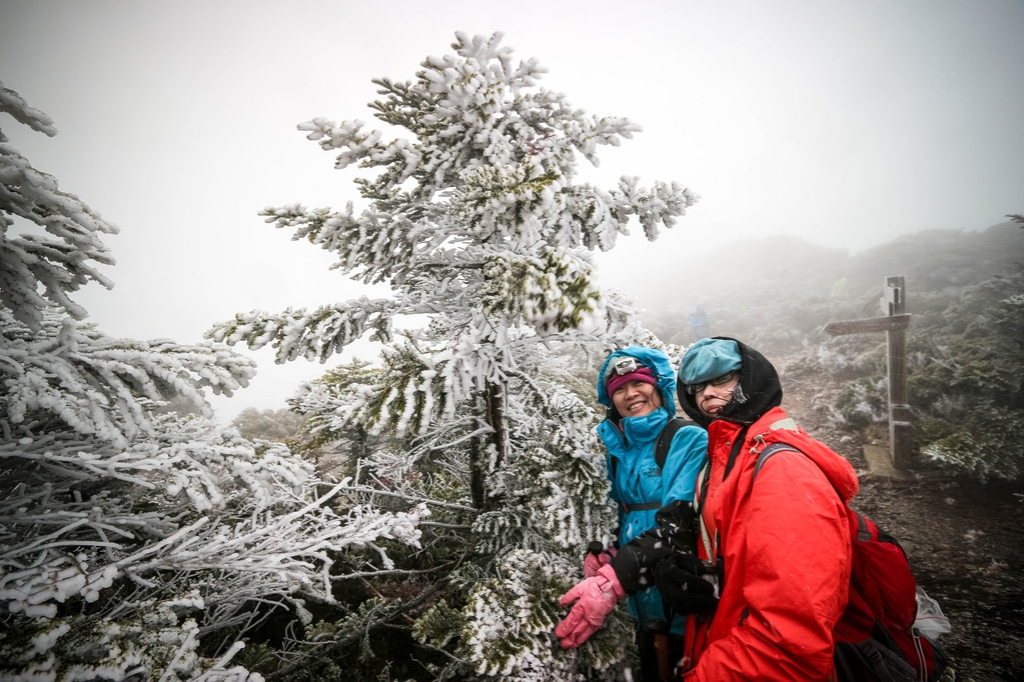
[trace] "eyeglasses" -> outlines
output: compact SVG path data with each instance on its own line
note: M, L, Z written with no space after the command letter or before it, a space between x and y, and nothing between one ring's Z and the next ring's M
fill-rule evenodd
M734 370L706 382L702 382L690 384L684 384L684 389L687 394L694 395L705 389L709 385L717 387L728 383L738 376L739 372Z
M636 371L639 367L645 367L635 357L629 356L623 356L610 363L606 369L604 379L606 383L613 375L617 375L621 376L629 374Z

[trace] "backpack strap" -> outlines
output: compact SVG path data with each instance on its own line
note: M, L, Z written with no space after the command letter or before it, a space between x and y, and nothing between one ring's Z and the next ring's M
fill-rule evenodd
M793 451L801 454L805 454L794 446L784 443L772 443L765 447L758 457L751 480L751 485L753 485L757 475L767 460L773 455L781 451ZM866 523L864 517L844 503L849 513L855 514L857 521L857 540L863 542L871 541L872 537L871 532Z
M756 479L757 475L767 460L773 455L781 451L791 451L803 454L800 450L793 446L786 443L772 443L765 447L759 455L755 465L751 480L751 486Z
M677 431L684 426L695 425L695 422L679 417L673 417L665 424L656 441L654 453L655 461L659 469L663 468L674 437ZM632 504L620 503L623 510L627 512L653 510L660 509L662 505L661 500L651 502ZM614 480L616 473L618 461L615 457L610 457L612 469L612 479Z
M663 468L673 439L676 432L684 426L691 425L696 425L695 422L679 417L673 417L667 422L658 436L655 446L654 455L656 463L659 469ZM612 469L612 478L614 479L617 470L618 460L614 457L610 457Z
M710 478L710 472L711 464L709 459L703 466L698 476L698 488L697 497L694 510L697 518L700 534L700 538L705 550L705 556L712 561L716 561L715 554L711 540L710 534L706 525L703 512L708 490L708 485Z
M684 426L691 425L695 425L695 422L679 417L673 417L665 425L659 435L655 446L654 457L659 469L664 467L671 444L676 432Z

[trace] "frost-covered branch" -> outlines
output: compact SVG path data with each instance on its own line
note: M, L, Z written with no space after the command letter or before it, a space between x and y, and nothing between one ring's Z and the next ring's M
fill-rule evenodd
M77 595L92 602L121 575L151 586L164 573L180 576L208 572L242 575L253 594L290 594L297 589L309 590L331 601L329 571L333 561L329 554L387 538L415 546L419 537L417 522L429 513L422 505L407 513L383 513L357 506L340 516L328 502L349 485L344 480L322 496L315 493L321 484L309 464L290 456L282 444L255 446L229 433L216 438L216 426L193 418L180 423L171 415L160 422L161 437L143 441L120 453L99 442L52 437L0 443L0 465L5 483L0 532L0 598L12 612L55 616L57 605ZM83 498L77 489L83 479L76 472L88 473L91 481L113 480L122 487L122 495ZM135 491L147 490L150 503L163 500L162 512L132 513ZM219 589L208 594L209 600L242 602L224 578ZM54 461L64 477L37 474L39 462Z
M0 271L0 303L19 322L36 331L40 329L42 312L52 304L60 306L76 319L86 317L86 311L68 296L91 281L109 288L112 283L92 265L113 265L114 259L99 237L102 233L112 234L119 231L74 195L61 191L55 178L34 168L8 141L0 131ZM11 114L16 120L50 136L56 135L56 130L48 116L28 106L18 94L0 85L0 112ZM39 230L25 229L16 236L8 234L16 218L23 220L20 226L31 225Z
M318 658L333 658L348 645L361 639L374 630L410 612L414 611L434 597L439 592L439 587L429 587L407 602L399 601L375 613L371 612L368 618L360 618L356 628L349 629L338 637L331 639L324 637L313 643L312 648ZM308 665L310 656L307 651L302 650L289 656L275 672L266 677L269 682L286 679L303 666Z
M25 100L16 92L7 88L0 81L0 112L9 114L18 122L28 126L32 129L52 137L56 135L57 131L51 118L43 112L29 106ZM7 138L0 131L0 142L6 142Z
M424 504L457 511L461 511L475 514L480 512L478 509L464 505L456 504L435 500L430 500L374 488L355 486L350 486L345 489L352 493L360 493L370 495L381 495L419 504Z
M154 405L178 396L209 412L202 390L228 395L246 385L255 372L255 362L221 346L179 344L169 340L137 341L106 337L92 325L78 323L56 308L48 307L37 316L38 327L34 330L15 319L10 311L0 308L0 376L6 387L2 406L5 420L15 425L44 413L84 436L93 436L121 447L138 434L152 434L152 426L148 411Z
M321 307L311 312L301 309L288 309L277 315L257 311L236 315L234 320L217 325L205 335L209 338L232 345L244 342L250 349L257 350L268 344L277 349L276 362L281 363L299 358L324 362L369 331L373 331L371 339L387 342L391 340L391 318L397 311L394 304L387 300L372 300L365 297L349 303Z

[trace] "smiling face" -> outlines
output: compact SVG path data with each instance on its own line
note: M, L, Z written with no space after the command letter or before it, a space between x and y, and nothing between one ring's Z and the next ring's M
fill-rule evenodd
M739 372L731 372L706 383L699 391L694 394L694 402L696 406L703 415L712 419L718 418L723 408L733 399L733 395L740 380Z
M611 401L621 417L629 417L646 416L662 406L661 397L656 387L647 382L639 380L631 380L616 388Z

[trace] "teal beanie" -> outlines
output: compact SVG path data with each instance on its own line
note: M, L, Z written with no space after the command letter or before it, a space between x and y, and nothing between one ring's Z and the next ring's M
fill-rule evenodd
M735 370L741 369L742 361L738 344L733 340L710 338L705 338L692 345L684 355L681 361L678 376L680 384L693 384L706 382Z

